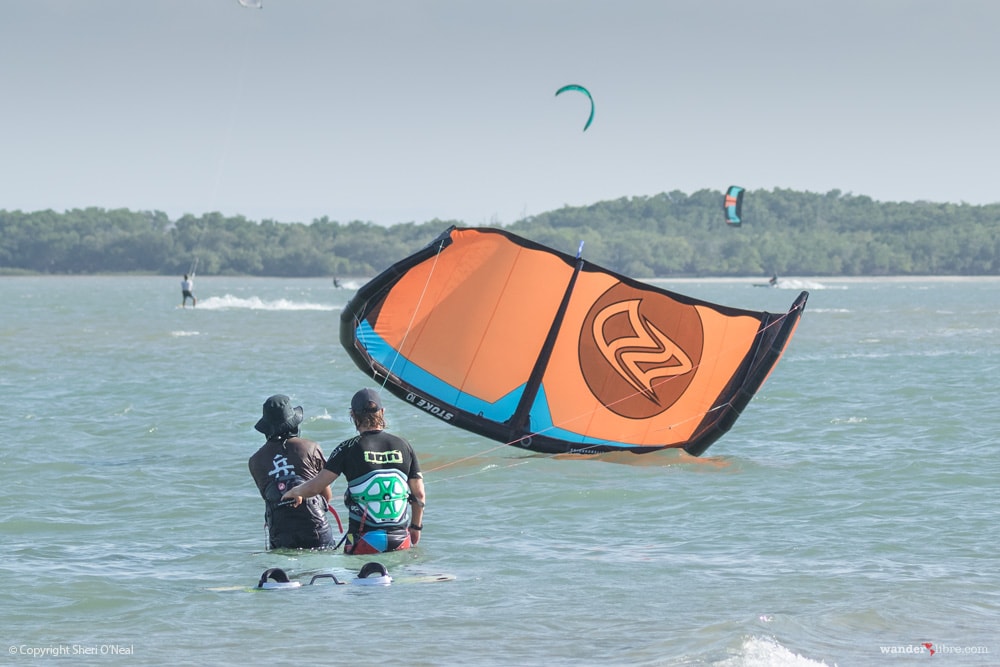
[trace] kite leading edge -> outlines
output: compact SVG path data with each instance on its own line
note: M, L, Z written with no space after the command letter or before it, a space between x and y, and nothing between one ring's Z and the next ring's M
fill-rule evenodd
M575 84L569 84L558 89L555 94L557 96L568 91L576 91L585 95L590 102L590 112L587 120L583 128L583 132L587 130L593 121L595 109L593 98L588 90L583 86Z

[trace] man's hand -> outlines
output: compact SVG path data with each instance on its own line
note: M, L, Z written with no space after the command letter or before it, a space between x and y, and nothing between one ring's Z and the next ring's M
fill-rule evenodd
M302 500L301 496L295 494L294 489L288 491L282 496L281 501L283 502L287 501L291 501L291 507L297 507L301 504Z

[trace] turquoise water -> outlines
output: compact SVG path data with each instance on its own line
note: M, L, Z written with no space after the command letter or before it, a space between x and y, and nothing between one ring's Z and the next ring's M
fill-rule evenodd
M671 289L732 306L783 311L802 287L812 291L807 310L786 355L731 431L696 462L672 452L598 460L542 458L451 428L391 398L386 405L390 428L408 437L422 457L429 497L423 541L415 551L382 558L399 581L389 588L315 586L287 592L247 592L267 567L282 567L299 579L324 571L347 577L365 560L336 554L264 552L263 509L245 462L262 440L252 427L268 394L286 393L305 408L304 434L330 448L351 433L346 410L352 392L369 383L336 341L340 310L353 292L325 281L198 277L198 309L180 309L179 277L4 277L0 325L0 420L6 440L0 451L0 627L10 664L232 665L292 662L436 665L745 665L1000 664L1000 559L997 548L1000 512L1000 279L836 280L785 281L782 289L754 289L749 281L663 281ZM455 575L454 582L416 583L405 579L440 573Z

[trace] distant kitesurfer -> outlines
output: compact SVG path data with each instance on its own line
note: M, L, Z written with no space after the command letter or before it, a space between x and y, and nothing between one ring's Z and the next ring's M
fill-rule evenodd
M335 277L333 279L333 284L335 288L340 288L340 284L338 279L339 278Z
M182 307L186 307L186 302L189 297L192 301L193 307L196 307L197 301L196 297L193 294L193 279L187 274L185 274L181 283L182 291Z
M359 435L340 443L331 454L323 470L311 480L286 492L282 499L306 499L325 490L342 474L346 477L348 486L344 498L350 517L344 552L350 554L370 554L407 549L419 542L426 497L422 476L417 458L410 444L404 439L385 431L384 413L378 392L363 388L352 397L350 415Z
M773 273L771 278L769 279L769 283L772 287L777 285L778 281L778 277L777 277L776 273Z
M312 480L322 471L326 462L318 443L300 436L299 426L303 420L302 406L292 408L289 396L278 394L268 398L263 405L262 416L254 428L267 437L267 442L248 460L249 470L265 503L265 521L267 526L270 548L321 548L335 545L332 530L326 518L327 504L333 495L327 486L304 503L282 502L282 497L288 489Z

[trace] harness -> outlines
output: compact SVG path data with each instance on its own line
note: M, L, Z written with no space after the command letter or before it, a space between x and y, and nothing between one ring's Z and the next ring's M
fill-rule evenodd
M281 499L285 492L304 483L305 480L293 472L271 478L266 485L264 493L267 516L269 517L276 508L283 507L293 504L293 501L282 501Z
M408 508L409 489L407 480L401 471L393 469L372 471L349 486L347 493L352 504L361 509L360 523L362 533L369 522L375 528L384 527L394 527L404 521Z

